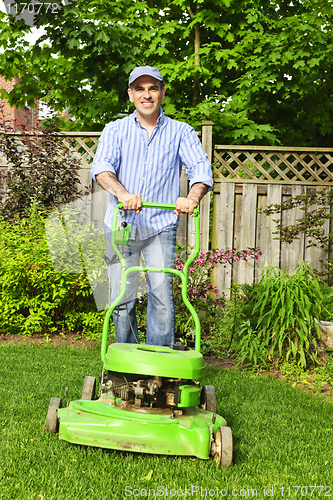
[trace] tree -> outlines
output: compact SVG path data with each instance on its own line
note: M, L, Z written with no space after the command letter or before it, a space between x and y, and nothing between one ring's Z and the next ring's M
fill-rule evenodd
M31 48L22 43L22 34L30 28L11 17L10 23L2 16L0 42L7 49L0 57L0 71L6 78L18 74L22 79L20 85L8 96L12 104L17 104L25 97L31 104L36 95L51 103L58 109L68 107L76 119L75 128L79 125L86 129L101 129L108 121L131 110L127 100L126 85L128 74L137 64L149 64L158 66L166 77L167 97L164 103L166 113L178 119L186 120L196 127L204 119L214 120L216 141L227 143L282 143L286 145L329 145L333 138L332 67L333 55L332 32L333 0L296 0L292 2L283 0L172 0L137 0L79 0L62 7L57 16L43 10L36 16L36 25L45 27L46 35Z

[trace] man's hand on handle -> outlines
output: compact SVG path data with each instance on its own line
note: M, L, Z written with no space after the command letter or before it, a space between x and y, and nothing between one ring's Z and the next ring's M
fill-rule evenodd
M96 177L97 182L106 190L110 193L117 197L119 202L123 203L124 210L135 210L137 214L141 211L142 207L142 202L141 195L132 194L127 191L118 180L115 174L106 171L99 174Z
M127 192L118 196L118 201L122 203L123 205L123 209L126 210L135 210L137 215L141 210L142 208L142 202L141 195L139 195L131 194Z
M198 207L200 201L207 191L208 189L207 185L200 183L196 183L192 185L192 186L187 197L179 197L176 202L176 209L173 211L178 217L180 213L184 213L192 215L194 208Z
M194 200L187 198L183 197L179 197L176 202L176 209L172 211L175 213L178 217L180 213L193 214L193 210L198 206L198 202Z

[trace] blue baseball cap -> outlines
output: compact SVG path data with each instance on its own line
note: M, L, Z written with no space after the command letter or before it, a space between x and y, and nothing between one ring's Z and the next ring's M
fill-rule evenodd
M145 75L150 76L162 82L164 87L164 83L163 78L160 72L157 68L149 66L139 66L141 67L137 67L130 73L129 80L129 86L138 78Z

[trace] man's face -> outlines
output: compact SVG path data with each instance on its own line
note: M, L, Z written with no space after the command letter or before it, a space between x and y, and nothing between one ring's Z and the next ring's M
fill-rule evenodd
M134 103L138 113L144 117L148 118L159 115L160 104L164 100L165 94L165 87L161 92L159 88L157 79L145 75L138 78L134 81L133 88L128 90L130 101Z

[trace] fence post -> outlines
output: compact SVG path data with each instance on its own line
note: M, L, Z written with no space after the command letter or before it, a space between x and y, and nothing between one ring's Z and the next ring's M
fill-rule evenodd
M202 200L200 204L200 209L201 225L200 229L201 237L201 252L207 252L209 248L209 226L210 204L210 197L208 193ZM212 160L212 141L213 121L205 121L201 124L202 126L202 136L201 138L202 146L206 153L207 153L210 164Z

